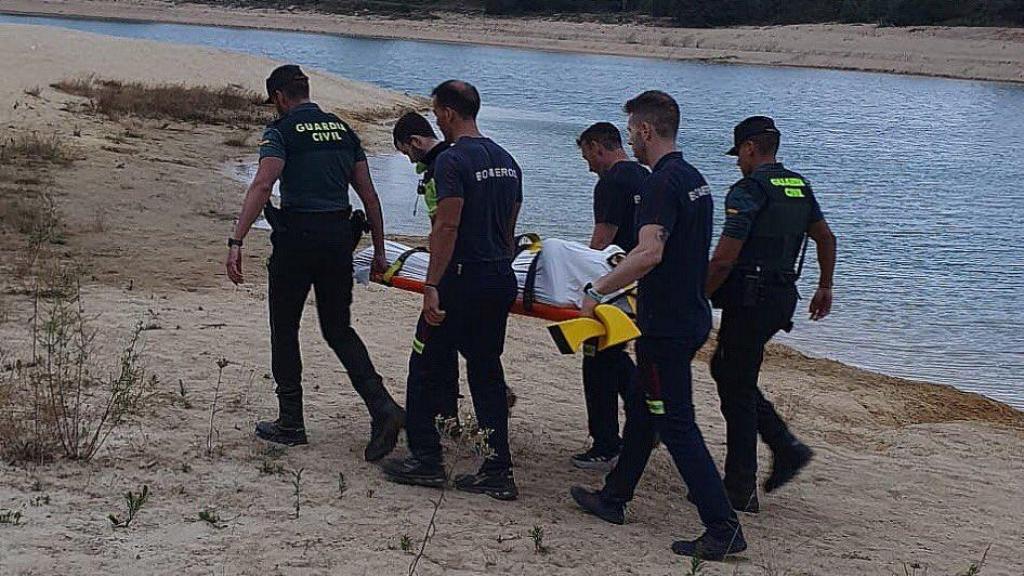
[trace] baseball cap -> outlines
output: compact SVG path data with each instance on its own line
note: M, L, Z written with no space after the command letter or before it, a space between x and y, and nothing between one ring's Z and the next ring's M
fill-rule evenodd
M265 103L271 104L274 93L287 85L299 80L308 80L308 77L304 74L299 66L294 64L287 64L274 69L270 76L266 80L266 86L268 97Z
M733 156L738 156L738 149L743 143L752 138L764 134L773 134L780 135L780 131L776 127L773 119L765 116L754 116L746 119L739 123L734 129L734 146L725 154Z

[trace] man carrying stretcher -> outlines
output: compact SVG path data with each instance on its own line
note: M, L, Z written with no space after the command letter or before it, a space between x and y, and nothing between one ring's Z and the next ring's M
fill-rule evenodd
M516 161L503 148L480 134L476 121L481 99L475 87L465 82L450 79L433 90L433 110L442 131L452 146L437 157L435 168L438 204L430 239L430 263L423 294L423 310L414 342L407 385L407 435L411 456L403 460L390 460L382 467L389 480L400 483L439 487L446 482L440 439L434 418L440 414L437 389L452 349L458 350L466 359L469 385L479 426L490 431L487 441L493 454L485 459L478 473L456 477L456 489L483 494L502 500L513 500L518 496L509 448L507 391L501 362L508 316L519 290L512 266L515 228L522 199L522 173Z

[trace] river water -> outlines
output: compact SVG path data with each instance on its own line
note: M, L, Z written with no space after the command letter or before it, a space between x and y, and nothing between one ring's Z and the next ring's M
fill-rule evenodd
M718 215L728 186L739 177L734 163L722 153L731 145L731 127L753 113L773 115L785 135L780 159L809 178L840 242L834 315L816 324L800 316L793 334L779 338L803 351L897 376L946 383L1024 408L1024 86L853 72L712 64L282 32L176 25L0 16L0 22L46 24L117 36L204 45L291 61L400 91L426 95L437 82L456 76L474 82L483 93L482 130L513 152L524 169L527 188L521 228L547 235L582 240L590 234L592 177L579 157L573 138L593 121L610 120L623 127L622 102L644 89L660 88L678 97L684 119L679 143L690 161L702 170L714 189ZM427 228L422 208L415 214L414 175L404 157L393 155L372 158L390 233L424 234ZM810 296L817 274L812 249L801 291Z

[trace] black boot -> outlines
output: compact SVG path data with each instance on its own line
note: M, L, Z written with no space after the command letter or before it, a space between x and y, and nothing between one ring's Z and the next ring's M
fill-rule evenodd
M443 466L439 463L422 461L412 456L402 459L390 459L384 462L381 467L388 480L396 483L439 488L444 486L447 481L447 477Z
M279 405L279 417L273 421L262 421L257 423L255 431L257 437L267 441L289 446L306 445L308 441L304 426L302 400L301 393L284 396L278 395Z
M794 478L809 464L813 457L813 451L807 446L794 438L790 444L773 450L773 463L772 470L768 478L764 483L764 491L769 493L780 488Z
M712 537L710 532L706 532L696 540L689 541L683 540L677 541L672 544L672 551L679 555L694 557L708 561L720 561L729 555L737 554L746 550L747 544L738 524L731 533L724 537Z
M624 506L620 504L612 504L605 501L602 497L600 491L594 491L578 486L572 486L570 493L575 502L585 511L598 517L608 522L619 525L624 524Z
M390 454L397 444L399 433L405 424L405 412L394 400L383 384L383 379L377 374L358 381L353 380L353 385L357 392L364 400L372 418L370 439L364 451L365 460L369 462L375 462Z
M477 474L460 474L455 481L455 488L461 491L478 494L484 494L496 499L507 501L515 500L518 496L518 490L515 483L512 469L488 469L486 462Z

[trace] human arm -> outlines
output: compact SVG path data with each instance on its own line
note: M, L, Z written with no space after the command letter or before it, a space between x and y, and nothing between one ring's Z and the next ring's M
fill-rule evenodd
M388 267L384 242L384 228L382 212L379 197L374 186L367 161L363 159L354 164L351 182L352 186L363 205L371 231L374 253L372 269L376 273L383 273Z
M815 243L819 270L819 280L818 287L811 301L809 309L811 319L815 321L821 320L830 314L832 305L832 292L837 250L836 252L837 241L826 220L822 218L809 226L808 234Z
M765 206L766 199L758 185L742 180L730 189L725 202L726 216L722 232L710 262L705 288L705 295L710 298L727 280L749 235L759 211Z
M593 290L602 295L610 295L632 284L645 276L661 263L665 246L669 233L665 227L659 224L648 224L640 228L638 245L608 274L593 282L592 286ZM593 310L600 303L590 297L583 299L582 315L587 316L593 316Z
M464 200L460 197L451 197L439 201L430 236L430 259L424 293L423 314L428 323L436 326L443 322L446 313L440 308L439 296L437 288L449 265L453 254L458 234Z
M270 198L274 184L280 177L285 165L285 161L282 157L268 156L260 160L256 175L247 190L234 232L230 238L239 241L244 240L251 227ZM241 284L244 280L242 270L240 245L232 245L229 250L225 265L229 277L234 284Z

